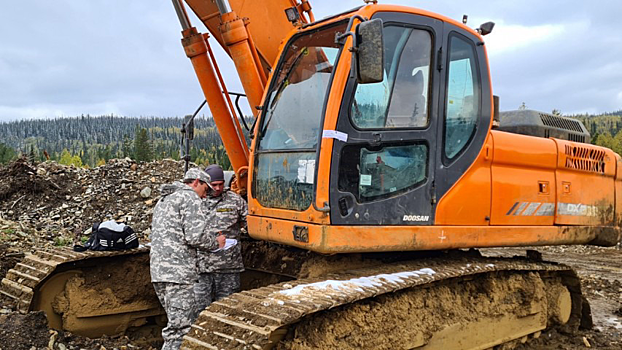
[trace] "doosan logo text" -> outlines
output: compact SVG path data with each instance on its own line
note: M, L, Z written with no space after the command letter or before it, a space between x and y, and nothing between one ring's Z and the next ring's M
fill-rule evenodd
M411 221L418 222L427 221L429 220L429 216L417 215L404 215L403 217L403 221Z

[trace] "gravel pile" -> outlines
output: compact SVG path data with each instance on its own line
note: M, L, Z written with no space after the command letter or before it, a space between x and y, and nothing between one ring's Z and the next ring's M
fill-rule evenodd
M20 159L4 167L0 167L0 241L4 238L17 244L25 243L38 246L49 244L61 245L70 244L88 234L94 223L109 220L116 220L132 227L141 238L149 239L152 210L159 197L160 184L169 183L182 177L184 162L169 159L145 163L136 163L128 158L110 160L107 164L91 169L79 168L61 165L55 162L49 162L34 164Z

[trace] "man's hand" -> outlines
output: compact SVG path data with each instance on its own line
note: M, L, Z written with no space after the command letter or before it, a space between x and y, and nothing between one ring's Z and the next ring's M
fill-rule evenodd
M222 233L223 232L219 232L219 233L217 237L217 241L219 245L219 248L223 248L225 246L226 238Z

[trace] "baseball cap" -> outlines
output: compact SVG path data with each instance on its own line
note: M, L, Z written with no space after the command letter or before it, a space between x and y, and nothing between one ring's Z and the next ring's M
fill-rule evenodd
M184 177L184 180L192 180L197 179L209 185L211 181L210 175L209 175L205 172L199 168L190 168L186 173Z
M219 165L213 164L211 165L210 165L205 168L205 172L210 176L212 182L213 181L224 181L224 174L223 170Z

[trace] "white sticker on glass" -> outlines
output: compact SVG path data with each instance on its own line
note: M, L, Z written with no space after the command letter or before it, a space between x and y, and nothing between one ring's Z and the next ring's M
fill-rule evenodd
M371 186L372 175L368 174L361 174L360 177L360 185L363 186Z
M298 181L301 183L305 183L312 184L314 179L315 160L299 160L299 164L297 174Z

